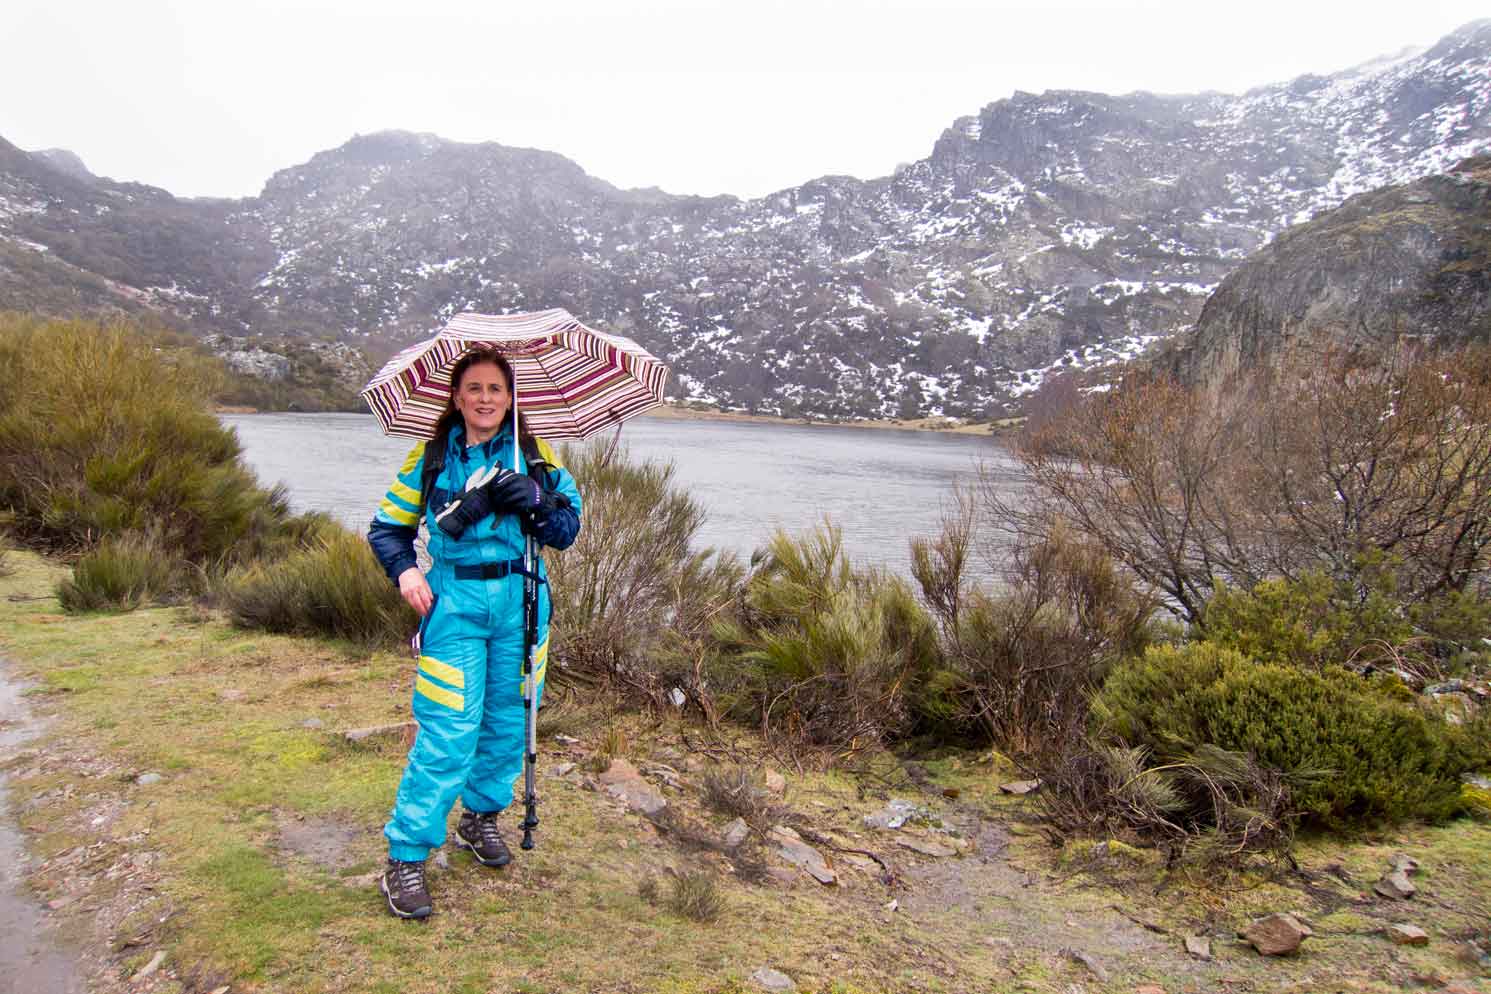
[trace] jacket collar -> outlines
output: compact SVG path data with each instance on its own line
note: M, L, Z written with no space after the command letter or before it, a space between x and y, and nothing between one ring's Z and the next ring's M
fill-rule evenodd
M490 461L494 452L499 452L504 444L511 450L512 442L512 433L510 423L505 422L497 434L480 445L478 449L482 462ZM464 423L457 422L450 431L447 448L447 459L454 458L463 462L471 458L466 445Z

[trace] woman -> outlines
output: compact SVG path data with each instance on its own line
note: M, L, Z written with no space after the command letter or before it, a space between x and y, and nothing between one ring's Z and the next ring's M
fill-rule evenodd
M394 916L423 919L433 910L423 874L428 851L443 845L448 814L458 795L464 805L456 836L483 866L503 867L512 857L497 828L495 816L513 802L515 778L521 773L525 740L523 697L523 555L525 531L541 545L565 549L578 533L581 495L547 443L530 435L520 412L516 422L522 452L514 466L513 369L498 352L480 349L463 356L454 367L450 400L431 440L412 449L372 521L368 538L380 563L421 620L412 712L420 725L385 833L389 843L389 863L379 885ZM549 594L541 581L534 675L541 690L548 648ZM427 524L432 565L427 577L418 568L412 544L422 517Z

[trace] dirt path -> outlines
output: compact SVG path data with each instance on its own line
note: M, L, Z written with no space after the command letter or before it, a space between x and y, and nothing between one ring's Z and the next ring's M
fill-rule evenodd
M87 989L80 976L75 955L64 949L50 933L42 906L25 891L24 880L28 857L10 805L7 775L0 768L0 934L7 938L0 945L0 994L81 994ZM7 662L0 658L0 759L12 754L40 732L40 723L31 713L22 694L24 687L12 678Z

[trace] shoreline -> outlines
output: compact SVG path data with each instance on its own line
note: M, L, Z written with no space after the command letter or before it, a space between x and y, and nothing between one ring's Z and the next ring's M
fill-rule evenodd
M1004 419L992 422L961 422L951 419L935 417L901 420L858 420L830 421L801 417L787 417L764 414L752 414L686 407L673 404L665 404L642 413L639 418L769 424L856 429L925 431L949 434L996 436L1018 426L1023 419ZM219 415L246 415L283 412L266 412L250 406L236 405L214 405L213 412Z

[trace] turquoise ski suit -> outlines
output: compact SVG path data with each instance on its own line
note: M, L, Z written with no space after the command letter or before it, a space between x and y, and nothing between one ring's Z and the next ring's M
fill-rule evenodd
M413 713L419 727L385 832L392 859L419 861L445 841L447 817L458 795L465 809L479 813L502 811L514 801L514 780L521 774L525 744L523 693L523 576L516 572L485 578L481 576L521 568L525 541L518 517L510 514L490 514L453 539L435 525L435 514L462 492L469 477L494 464L526 474L528 461L519 453L516 468L510 424L491 440L467 449L463 425L457 424L450 433L443 468L434 482L427 508L421 501L424 443L412 449L374 516L368 538L391 580L416 563L412 544L421 518L426 521L432 566L426 576L435 600L420 629L420 653L413 689ZM536 542L564 548L577 533L581 501L578 488L546 442L536 439L540 457L551 466L544 486L568 499L571 511L560 521L538 523ZM547 583L540 584L535 674L540 695L547 662L550 601Z

